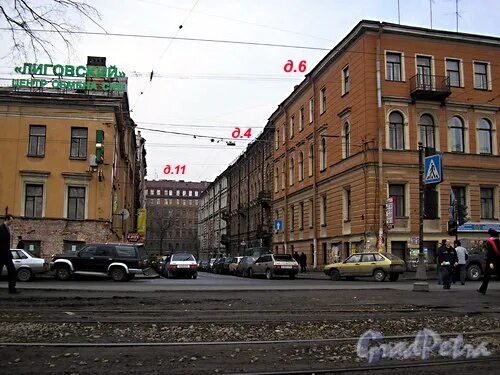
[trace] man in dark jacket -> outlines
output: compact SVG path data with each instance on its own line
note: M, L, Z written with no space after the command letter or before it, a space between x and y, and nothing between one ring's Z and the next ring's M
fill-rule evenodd
M495 272L500 276L500 241L499 236L497 231L493 229L489 229L487 234L491 235L486 244L487 251L486 258L486 264L484 272L483 281L478 291L478 292L482 294L486 294L487 289L491 274Z
M439 259L439 255L442 251L446 249L446 239L443 239L439 248L438 247L436 266L437 276L438 280L438 284L440 285L443 283L442 276L441 267Z
M303 251L300 256L300 262L301 272L307 272L307 257L305 253Z
M0 275L2 271L5 264L8 272L9 288L9 293L20 293L16 288L16 281L17 273L15 267L13 263L13 259L12 254L10 250L11 234L10 229L10 225L13 218L11 215L7 215L5 219L3 224L0 225Z
M438 260L441 267L442 278L443 284L443 289L450 289L451 285L451 281L453 269L458 263L458 258L455 249L451 245L451 241L447 239L445 248L441 248L439 254Z

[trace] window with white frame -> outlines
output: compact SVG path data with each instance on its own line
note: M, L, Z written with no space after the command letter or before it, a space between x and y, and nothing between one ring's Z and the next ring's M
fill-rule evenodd
M314 98L310 98L309 101L309 123L313 123L314 117Z
M290 158L289 173L289 183L291 187L294 183L294 157L292 157Z
M86 192L85 187L73 186L68 186L67 219L80 220L85 219L85 202Z
M281 187L283 191L285 189L286 177L286 166L285 162L283 162L282 166L282 170L281 177L282 175Z
M294 231L295 217L295 209L294 205L291 205L290 208L290 232L292 232Z
M320 91L320 115L324 113L326 110L326 88L322 88Z
M275 149L278 150L279 148L279 137L280 133L279 128L276 128L275 135Z
M326 170L327 160L327 153L326 138L324 137L322 137L320 141L320 170L322 171Z
M343 136L344 154L344 158L348 158L350 155L350 126L349 122L346 121L344 124L343 129Z
M351 199L351 191L350 187L343 189L344 203L344 221L351 221L352 208Z
M393 198L395 215L397 218L401 218L406 217L406 205L405 188L405 184L389 184L389 196Z
M279 167L277 166L275 170L274 183L275 181L275 192L277 192L279 188Z
M283 125L282 138L282 144L285 144L286 140L286 124Z
M435 127L433 117L428 114L424 114L420 116L419 124L420 134L420 140L424 147L435 148Z
M304 216L304 204L305 203L301 202L299 204L299 230L303 230Z
M386 79L390 81L403 81L402 74L402 54L394 52L386 52Z
M349 72L349 66L346 66L342 71L342 95L348 94L350 89Z
M312 143L309 146L308 165L308 174L309 176L313 176L314 166L314 147Z
M25 211L24 216L29 217L42 217L43 205L43 184L26 184L25 189L26 189L25 194Z
M29 133L28 156L41 157L45 157L46 130L46 126L42 125L30 125Z
M489 81L488 72L489 64L485 62L474 62L474 88L477 89L484 90L488 90L490 82Z
M432 62L431 57L427 56L417 56L417 81L419 89L428 90L432 90Z
M308 208L309 214L309 227L311 228L313 227L314 213L314 203L312 198L310 199L309 200L309 210Z
M293 116L292 115L289 121L289 126L290 138L293 138L294 134L294 128L295 124L294 126L295 117Z
M449 79L450 86L455 87L461 87L461 79L460 64L461 64L460 60L456 59L446 59L446 74Z
M304 127L304 109L302 106L299 111L299 131L303 131Z
M462 153L465 152L465 128L463 120L457 116L453 116L450 121L450 125L449 129L451 144L451 152L458 152Z
M405 146L404 137L404 118L402 114L397 111L392 111L389 116L389 147L394 150L403 150Z
M495 210L494 203L494 189L490 187L480 187L481 210L481 219L494 219L494 208Z
M479 144L479 154L492 155L492 125L489 120L485 118L481 118L477 128Z
M298 177L299 181L302 181L304 178L304 155L302 151L299 152L298 169Z
M320 220L321 226L326 226L327 220L327 199L326 195L322 195L320 199L321 203L320 212Z

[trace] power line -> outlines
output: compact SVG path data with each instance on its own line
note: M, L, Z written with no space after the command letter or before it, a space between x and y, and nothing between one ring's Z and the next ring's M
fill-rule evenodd
M184 136L189 136L195 138L201 138L212 139L212 143L214 140L227 141L233 141L236 139L232 138L229 138L214 136L203 135L199 134L189 133L179 132L169 131L157 129L147 128L141 127L137 127L137 129L154 132ZM240 139L238 140L246 141L250 141L250 139Z

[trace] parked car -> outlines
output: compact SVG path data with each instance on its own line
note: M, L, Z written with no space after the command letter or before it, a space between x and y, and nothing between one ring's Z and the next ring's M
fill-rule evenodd
M239 256L232 258L229 264L229 273L235 275L236 275L237 266L243 257Z
M201 260L203 261L199 261L198 266L198 271L206 272L210 272L210 262L206 260Z
M150 268L148 257L143 244L130 244L120 243L116 244L106 243L107 244L99 243L95 244L89 244L85 246L77 252L54 255L50 264L50 268L55 271L55 277L59 280L67 280L73 275L98 275L109 276L115 281L128 281L134 278L136 274L146 273Z
M466 265L466 273L467 279L474 281L478 280L483 276L486 263L486 252L479 250L468 250L468 254L469 254Z
M248 271L249 267L253 265L257 259L259 257L249 256L244 256L237 265L235 274L238 276L247 277L248 277Z
M369 252L371 253L361 253L352 255L342 262L329 264L324 267L324 273L334 281L339 280L344 277L372 277L377 281L384 281L388 274L390 281L397 281L400 275L407 269L404 261L398 257L388 253Z
M45 259L37 257L28 250L18 249L11 249L13 260L14 265L17 271L17 279L23 282L32 280L36 274L41 274L47 272L50 268L49 264ZM7 271L6 267L3 267L1 276L7 276Z
M228 274L229 272L229 266L232 259L232 257L222 257L217 259L213 266L213 272L219 274Z
M213 266L217 259L218 258L211 258L209 262L209 272L213 272Z
M166 262L164 266L163 274L168 278L173 278L181 276L196 279L197 277L198 265L195 258L192 254L186 253L180 253L178 254L174 254L167 258Z
M298 272L299 266L291 254L263 254L248 268L248 274L250 278L259 275L265 275L267 279L273 279L275 276L288 275L290 279L294 279Z

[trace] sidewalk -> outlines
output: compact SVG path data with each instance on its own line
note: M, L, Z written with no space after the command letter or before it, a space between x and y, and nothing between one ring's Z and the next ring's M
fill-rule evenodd
M314 280L323 279L330 279L323 271L316 270L312 270L305 273L299 273L297 276L298 279L316 279ZM401 274L399 280L416 280L416 271L406 271L405 273ZM427 280L437 280L437 274L436 270L427 270Z

